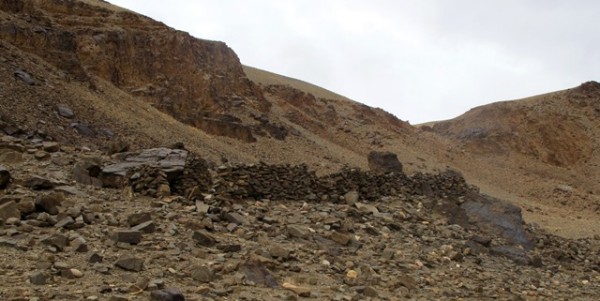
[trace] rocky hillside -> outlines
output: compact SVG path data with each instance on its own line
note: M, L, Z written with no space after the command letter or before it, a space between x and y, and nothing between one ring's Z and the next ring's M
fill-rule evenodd
M37 88L36 95L44 93L65 94L75 89L71 86L66 91L52 91L52 86L77 84L78 93L77 97L61 96L61 102L72 107L84 106L82 98L99 98L98 107L115 106L107 98L112 98L121 103L127 98L132 101L123 106L149 111L147 104L153 107L151 115L161 112L184 124L197 128L226 145L210 147L210 151L215 157L232 152L229 145L254 143L259 145L243 145L245 155L236 155L242 160L279 160L297 156L283 156L272 153L285 151L287 142L273 145L272 140L283 141L292 140L292 144L301 145L294 155L306 157L306 152L318 158L319 164L324 161L339 165L350 162L359 165L367 164L364 157L370 150L391 146L385 141L408 135L412 130L408 125L389 114L345 99L341 100L311 93L290 85L264 81L258 69L251 73L255 78L249 78L235 53L222 42L201 40L129 11L98 1L56 1L42 0L28 1L3 1L0 7L2 17L0 35L4 48L7 75L19 71L32 78L30 90ZM78 117L91 126L106 127L107 119L116 126L110 131L118 135L129 131L141 131L131 121L139 116L130 116L112 108L96 108L104 113L75 108ZM181 139L205 152L209 151L205 144L181 135ZM38 120L25 119L20 121L34 127ZM30 103L34 112L40 100L36 99ZM50 129L58 140L64 133ZM41 64L48 64L42 71L34 69ZM159 132L164 126L149 125ZM10 116L8 107L0 113ZM135 143L143 143L143 136ZM232 138L236 141L221 138Z
M212 163L227 161L236 163L305 164L320 175L335 172L345 166L368 169L367 154L372 151L392 151L397 154L407 173L444 171L449 166L462 172L469 182L477 185L486 193L516 202L525 209L525 218L563 236L578 237L599 234L598 227L587 227L588 221L595 221L600 213L600 189L594 179L598 177L597 134L597 83L587 83L578 88L517 101L497 103L475 109L456 119L417 129L380 109L372 108L308 83L242 65L233 51L221 42L201 40L143 16L98 0L61 1L41 0L10 0L0 4L0 129L11 136L56 141L77 147L111 153L128 149L174 145L179 143Z
M498 102L476 108L454 119L423 127L424 131L431 131L448 139L451 145L446 154L452 165L460 167L470 181L490 193L510 199L526 209L526 218L562 235L573 236L598 234L585 229L595 229L595 222L600 211L600 186L596 180L600 173L600 157L598 141L600 124L599 120L600 86L597 82L586 82L574 88L513 101Z
M572 167L588 165L599 166L593 162L598 155L594 152L597 148L600 108L600 84L596 82L587 82L575 88L516 101L502 102L475 108L455 119L437 123L433 127L434 131L457 140L467 151L490 155L504 155L517 153L547 164L563 167Z
M4 300L147 300L162 301L238 299L273 300L322 300L487 299L527 299L596 300L600 282L600 242L596 239L571 240L558 237L523 222L520 209L506 202L483 195L467 184L460 174L451 171L435 174L405 175L399 162L390 153L371 153L370 160L372 171L346 169L321 177L305 166L257 164L227 164L213 166L185 149L157 148L107 154L34 138L24 139L3 135L0 140L0 149L4 162L0 169L0 251L0 297Z
M569 90L476 108L456 119L417 129L384 111L364 105L308 83L242 65L233 51L221 42L201 40L150 19L99 0L12 0L0 2L0 251L0 298L6 300L123 300L279 300L518 299L563 299L596 300L599 282L600 197L597 146L599 84L591 82Z

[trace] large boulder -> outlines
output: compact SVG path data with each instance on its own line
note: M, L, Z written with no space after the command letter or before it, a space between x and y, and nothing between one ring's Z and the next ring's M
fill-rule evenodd
M522 217L520 208L506 201L498 199L472 191L466 194L461 205L452 204L448 205L442 210L447 214L451 223L457 224L467 228L472 228L489 237L498 237L502 239L503 243L495 245L490 248L491 253L507 257L518 263L527 264L528 260L527 253L535 247L536 243L535 239L525 228L525 224Z
M533 238L525 229L523 220L520 208L506 201L477 193L471 192L466 195L465 200L460 206L465 212L469 223L476 225L478 228L487 232L494 236L502 237L512 245L519 246L525 250L530 250L535 246L535 242Z
M368 162L370 170L376 173L388 173L392 172L397 173L403 173L403 166L399 161L396 154L391 152L385 152L371 151L368 156Z

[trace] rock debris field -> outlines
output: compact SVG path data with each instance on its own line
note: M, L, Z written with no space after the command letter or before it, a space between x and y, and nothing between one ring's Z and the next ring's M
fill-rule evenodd
M343 169L336 173L318 176L305 166L216 164L195 156L180 145L112 154L59 144L32 136L3 136L0 143L0 299L5 300L348 300L597 300L600 289L600 244L598 238L570 240L548 234L535 225L523 223L519 209L509 203L480 194L476 188L467 184L459 173L450 170L437 174L404 175L400 162L390 153L374 153L369 156L371 171Z

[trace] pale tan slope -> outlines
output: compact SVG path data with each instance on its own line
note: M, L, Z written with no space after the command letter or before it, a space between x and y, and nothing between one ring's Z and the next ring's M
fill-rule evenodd
M347 101L353 101L348 98L326 89L301 80L289 77L253 67L245 65L243 67L248 78L257 83L263 85L287 85L291 87L307 93L310 93L319 98Z

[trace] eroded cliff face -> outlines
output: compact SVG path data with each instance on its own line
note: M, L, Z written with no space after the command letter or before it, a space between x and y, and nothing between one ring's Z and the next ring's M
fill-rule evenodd
M238 108L243 106L246 113L263 114L269 111L270 105L265 99L260 88L247 78L237 56L225 43L197 39L184 32L177 31L151 19L107 4L100 1L11 0L0 3L0 38L49 62L65 72L68 78L86 82L93 88L96 78L107 80L121 89L149 102L154 106L185 123L197 126L211 125L211 134L224 135L244 131L226 129L222 132L214 130L210 119L220 118L224 114L230 114ZM247 125L233 124L236 129ZM252 141L243 136L242 140Z

